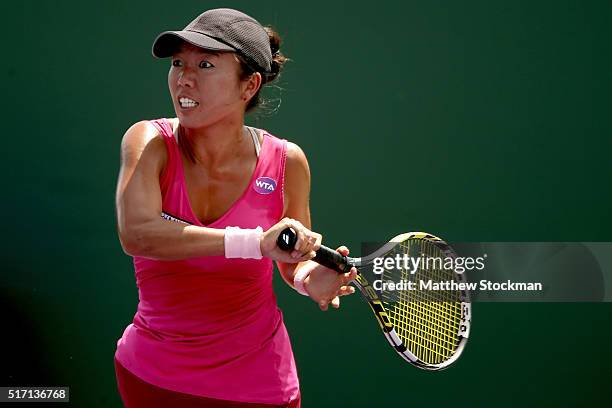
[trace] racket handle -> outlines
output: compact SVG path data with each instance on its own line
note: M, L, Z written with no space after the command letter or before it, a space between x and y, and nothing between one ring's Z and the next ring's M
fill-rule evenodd
M312 260L320 264L338 272L339 273L347 273L353 265L350 264L347 257L328 247L321 245L320 249L316 251L316 255ZM293 228L289 227L282 231L277 240L277 244L279 248L285 251L289 251L293 249L297 240L297 235Z

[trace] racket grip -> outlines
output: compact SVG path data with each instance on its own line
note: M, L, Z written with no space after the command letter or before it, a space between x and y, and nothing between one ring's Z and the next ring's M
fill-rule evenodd
M339 273L345 273L349 271L352 266L349 263L347 257L328 247L321 245L320 249L316 251L316 255L312 260L335 271Z
M312 260L339 273L345 273L349 271L352 266L349 262L347 257L328 247L321 245L320 249L316 251L316 255ZM290 226L282 231L277 240L277 244L279 248L285 251L289 251L293 249L297 240L297 234Z

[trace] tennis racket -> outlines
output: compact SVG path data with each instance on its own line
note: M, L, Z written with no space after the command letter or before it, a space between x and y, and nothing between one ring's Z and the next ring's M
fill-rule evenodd
M444 290L434 290L431 285L422 287L421 281L436 283L445 282L466 283L465 273L457 273L454 267L448 268L457 257L453 249L438 237L422 232L409 232L395 237L370 255L359 258L346 257L334 250L322 245L315 255L314 261L340 273L347 273L354 265L359 273L353 283L359 289L362 296L368 303L389 343L400 356L414 366L428 370L444 369L457 360L465 346L469 335L471 319L471 306L469 292L456 285L456 289ZM293 228L285 228L276 243L283 250L293 250L298 237ZM380 259L398 259L413 259L412 264L403 262L399 265L389 262L381 264ZM446 262L431 261L439 258Z

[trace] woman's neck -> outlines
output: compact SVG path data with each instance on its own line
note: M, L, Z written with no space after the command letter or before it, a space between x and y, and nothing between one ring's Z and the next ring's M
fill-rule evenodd
M221 165L238 156L248 148L246 144L250 139L245 136L245 129L242 121L226 122L204 128L185 128L181 126L178 130L179 123L176 118L175 129L175 133L182 139L182 143L188 143L195 157L196 162L204 163L208 166L216 166Z

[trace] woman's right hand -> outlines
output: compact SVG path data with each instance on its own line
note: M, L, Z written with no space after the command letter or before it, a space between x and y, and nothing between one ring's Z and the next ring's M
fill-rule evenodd
M260 247L262 255L273 260L286 263L296 263L306 261L314 258L316 250L320 248L322 239L321 235L310 230L298 221L290 218L285 218L263 233L260 243ZM297 241L292 251L284 251L278 247L277 242L279 236L283 230L288 227L293 228L297 234Z

